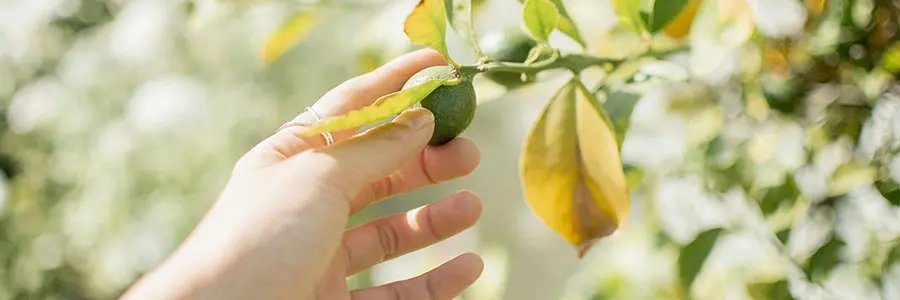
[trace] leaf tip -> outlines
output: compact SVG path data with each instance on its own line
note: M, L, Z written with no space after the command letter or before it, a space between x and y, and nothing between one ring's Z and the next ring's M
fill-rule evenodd
M591 247L592 247L596 244L599 239L600 238L594 238L582 242L577 245L576 246L577 256L579 259L584 258L584 257Z

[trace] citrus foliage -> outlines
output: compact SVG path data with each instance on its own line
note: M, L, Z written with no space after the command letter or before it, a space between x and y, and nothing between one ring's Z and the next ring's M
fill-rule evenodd
M304 39L314 27L316 14L311 11L300 11L293 16L280 28L269 37L264 45L262 52L262 59L264 63L269 64L273 62L284 54L285 52Z
M647 299L722 299L736 294L754 299L868 299L898 295L900 245L896 228L900 199L898 140L900 51L896 27L899 8L895 1L609 0L619 25L608 32L586 26L592 15L575 1L532 0L509 11L522 12L521 25L542 42L528 60L501 60L454 68L459 78L428 81L382 98L374 106L330 119L309 133L347 129L384 119L426 99L437 90L458 87L477 73L529 75L512 96L537 95L541 88L559 89L535 121L523 153L521 171L524 196L537 217L584 256L571 282L587 292L558 291L548 298ZM318 95L303 92L310 85L297 79L302 70L318 64L324 76L347 64L346 60L322 66L332 55L307 55L310 47L297 48L304 55L284 55L316 28L335 33L341 10L371 2L316 1L286 1L275 10L287 17L260 46L249 42L252 60L226 51L251 39L223 40L218 31L255 28L253 22L205 30L202 23L225 10L209 10L210 1L185 1L185 7L167 8L183 25L137 27L187 33L168 43L139 43L154 34L122 35L127 20L158 20L142 13L171 1L83 1L78 8L62 7L45 14L48 39L19 43L35 34L25 31L0 36L0 71L5 75L0 87L2 139L0 143L0 196L2 239L9 242L0 249L0 298L110 298L161 258L193 226L205 204L181 200L213 198L224 179L209 174L227 174L232 160L298 107L297 99L315 99ZM446 24L481 58L473 25L480 7L492 5L492 1L424 0L416 6L394 1L379 3L378 11L401 7L410 42L439 50L455 66L446 35ZM527 242L546 240L493 229L518 223L493 217L481 231L493 244L509 244L510 255L541 267L566 265L564 256L549 257ZM400 31L400 26L355 26L352 31L372 42L358 52L367 70L412 47L400 33L400 47L379 33ZM623 60L591 57L625 45L604 38L622 35L642 43ZM203 85L175 73L198 67L194 76L217 83L224 93L210 89L208 102L191 100L205 95ZM556 52L552 31L558 30L587 48ZM513 283L506 298L525 299L546 291ZM490 208L502 215L517 215L509 201ZM148 52L167 56L173 51L185 60L144 59ZM527 99L509 99L502 111L528 106ZM165 103L171 114L144 114ZM33 28L40 22L21 24L12 20L7 27ZM137 89L129 105L113 101L129 94ZM252 0L226 6L238 12ZM171 92L173 86L189 90L188 97ZM62 95L93 100L67 103ZM492 128L482 136L506 138ZM522 261L510 260L511 270L520 270ZM211 112L212 121L190 111ZM253 14L236 13L231 19L251 18ZM254 70L239 76L227 70ZM39 119L34 111L57 117ZM481 145L487 155L496 147ZM488 262L488 271L502 264Z
M550 35L557 26L557 21L559 17L559 13L555 5L549 0L526 0L524 4L523 13L523 20L532 37L539 41L546 42Z
M434 49L443 54L450 64L455 64L448 54L445 38L446 34L446 18L445 5L443 0L421 0L409 15L404 24L404 30L412 43L429 47ZM453 14L459 18L464 18L467 16L464 14Z
M614 135L604 119L602 109L594 98L576 78L566 84L550 101L529 135L522 157L521 167L526 199L531 207L542 220L570 243L576 246L581 255L599 239L612 233L626 220L629 210L629 197Z
M357 110L353 111L345 115L329 118L311 127L304 127L300 134L309 136L325 132L330 132L344 130L354 128L371 123L393 116L414 105L430 94L436 89L451 81L451 79L433 79L415 86L381 97L373 105Z

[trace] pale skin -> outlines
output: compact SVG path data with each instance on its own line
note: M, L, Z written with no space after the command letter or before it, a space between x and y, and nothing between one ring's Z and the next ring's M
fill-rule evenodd
M483 268L482 260L475 254L463 254L419 276L379 286L350 291L345 278L369 268L383 261L415 251L457 234L475 223L482 211L481 201L471 192L461 191L441 200L403 214L387 216L347 230L348 217L374 203L394 195L465 175L474 170L479 160L479 152L470 140L458 138L443 146L426 146L434 127L434 117L428 110L420 108L406 111L391 122L359 134L354 130L335 133L336 145L326 146L322 136L300 137L298 126L287 127L257 144L237 162L231 178L219 198L198 226L171 257L132 286L123 297L127 299L385 299L453 299L477 279ZM411 75L426 67L446 64L439 53L429 50L421 50L399 57L377 70L347 81L325 95L312 107L325 117L338 115L370 104L381 96L398 90ZM299 117L309 123L315 118L308 111Z

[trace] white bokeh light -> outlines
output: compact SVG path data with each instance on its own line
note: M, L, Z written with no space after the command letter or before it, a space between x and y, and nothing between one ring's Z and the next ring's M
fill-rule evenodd
M69 102L70 92L61 84L56 79L48 78L44 78L28 85L19 90L14 96L7 113L7 118L11 131L22 134L27 133L39 126L51 121L62 113L65 104Z
M152 132L176 127L186 129L195 128L197 123L202 123L206 114L206 97L207 93L202 83L192 78L180 75L172 75L153 80L144 84L138 88L129 102L127 110L127 121L139 131Z

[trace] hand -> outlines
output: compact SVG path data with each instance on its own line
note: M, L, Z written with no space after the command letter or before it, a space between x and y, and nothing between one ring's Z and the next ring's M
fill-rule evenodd
M464 254L418 277L370 288L349 291L345 278L381 262L422 248L454 235L474 224L482 210L480 199L469 192L459 192L438 202L401 214L385 217L346 231L348 216L384 198L470 173L478 163L480 153L469 140L458 138L443 146L426 146L434 127L434 118L427 109L407 110L391 122L354 136L355 130L335 133L336 145L326 146L323 137L299 138L300 127L287 127L258 144L239 160L221 196L190 236L167 261L132 287L125 297L155 299L173 298L248 299L298 298L311 299L451 299L475 281L484 267L481 259L473 254ZM445 63L439 54L430 50L422 50L401 57L372 72L345 82L322 97L313 107L326 118L368 105L381 96L398 90L411 75L424 68ZM312 124L315 117L308 111L297 118Z

